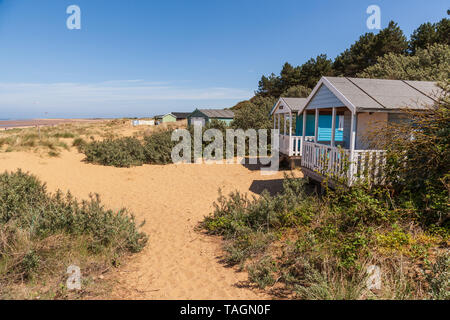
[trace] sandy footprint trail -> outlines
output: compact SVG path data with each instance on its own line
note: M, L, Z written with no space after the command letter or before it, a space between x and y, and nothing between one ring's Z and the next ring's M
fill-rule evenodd
M274 184L279 186L284 172L278 172L274 175L264 176L257 170L250 170L240 165L189 165L145 166L133 168L117 168L100 166L82 163L83 155L74 151L63 153L60 158L41 158L31 153L0 153L0 170L14 170L18 168L31 172L46 182L50 191L58 189L69 190L78 198L87 198L90 192L99 193L105 206L115 209L126 207L135 214L137 221L147 220L143 229L149 236L149 244L142 252L133 256L127 264L108 275L119 282L108 298L131 299L253 299L268 298L263 294L237 284L247 280L247 275L232 268L226 268L219 261L222 254L220 240L194 231L195 227L202 218L211 211L213 202L217 199L219 186L226 195L233 190L252 193L249 189L258 191L266 185ZM262 180L277 180L269 183Z

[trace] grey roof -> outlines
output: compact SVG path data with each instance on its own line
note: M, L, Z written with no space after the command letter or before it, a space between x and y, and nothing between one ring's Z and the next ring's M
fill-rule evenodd
M186 119L187 117L190 113L191 112L171 112L171 114L175 116L178 119Z
M335 88L352 104L355 106L358 111L369 110L390 110L401 109L407 107L418 110L425 109L436 101L432 100L439 94L440 90L434 82L420 81L387 80L381 79L352 78L336 77L325 77L331 84Z
M171 115L175 117L174 114L170 113L166 113L166 114L159 115L155 115L154 118L162 118L167 115Z
M234 117L234 113L232 110L222 109L197 109L201 112L210 118L228 118L233 119Z
M275 108L276 108L280 101L282 101L293 111L302 111L304 108L308 100L307 98L288 98L282 97L277 101L276 101L271 110L269 114L270 115L271 115L275 112Z
M299 111L303 110L304 106L305 106L308 99L306 98L287 98L281 97L281 98L289 107L292 111Z

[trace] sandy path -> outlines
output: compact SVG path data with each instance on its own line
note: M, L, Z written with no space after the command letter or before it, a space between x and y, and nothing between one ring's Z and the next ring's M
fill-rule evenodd
M90 191L99 193L105 206L115 209L126 207L135 214L138 221L146 220L143 230L149 234L149 244L142 252L132 257L128 263L108 275L119 282L108 298L129 299L137 298L144 299L251 299L268 298L263 293L238 285L247 279L246 274L224 266L219 262L221 254L220 239L194 232L194 228L202 218L212 210L212 203L217 199L219 186L227 194L234 189L252 194L251 190L258 192L267 186L281 187L282 171L270 176L262 176L258 170L252 171L241 165L191 165L145 166L133 168L117 168L92 165L81 162L84 156L73 151L62 153L61 158L44 158L28 153L0 153L0 171L21 168L34 174L46 182L50 191L58 189L69 190L78 198L87 198Z

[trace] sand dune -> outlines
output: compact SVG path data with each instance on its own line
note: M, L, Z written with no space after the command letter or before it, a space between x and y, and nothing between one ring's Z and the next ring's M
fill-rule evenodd
M21 168L34 174L47 183L49 190L53 191L57 189L70 190L77 198L87 198L90 192L100 193L104 205L114 209L128 207L136 216L138 221L147 220L143 230L149 234L149 243L143 252L133 256L125 265L109 273L107 277L118 282L108 297L102 298L133 299L259 299L268 297L255 289L250 289L243 285L247 279L246 274L224 266L220 261L221 254L221 239L204 235L193 230L200 220L212 210L213 201L217 199L219 186L226 194L235 189L252 194L251 190L258 192L266 187L280 188L283 171L271 176L262 176L258 170L251 170L241 165L189 165L145 166L132 168L115 168L82 163L83 155L73 152L63 152L60 158L41 158L37 155L29 153L0 153L0 171Z

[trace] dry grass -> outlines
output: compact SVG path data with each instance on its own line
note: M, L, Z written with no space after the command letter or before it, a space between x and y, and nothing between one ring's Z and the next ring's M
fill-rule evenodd
M83 122L66 123L53 126L22 128L18 128L0 131L0 152L29 151L38 153L44 156L54 157L59 155L61 151L68 150L73 146L76 139L82 139L86 141L113 139L130 136L142 139L147 136L153 133L171 129L186 127L186 120L173 123L166 123L156 126L132 126L132 120L126 119L114 119L95 123Z

